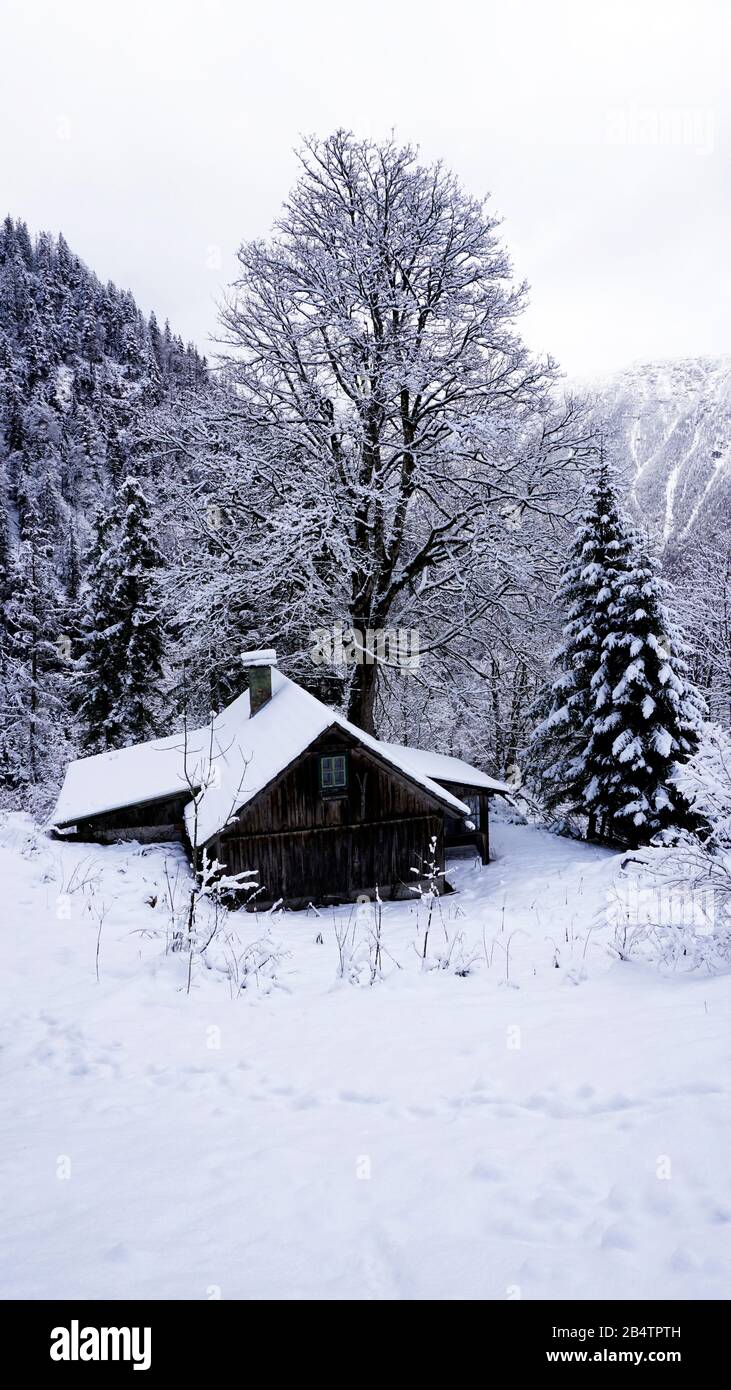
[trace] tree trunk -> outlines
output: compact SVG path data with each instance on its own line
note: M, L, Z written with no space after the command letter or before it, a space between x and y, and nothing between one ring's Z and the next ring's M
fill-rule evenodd
M377 666L364 663L355 665L349 695L347 717L353 723L368 734L375 735L374 713L377 683Z

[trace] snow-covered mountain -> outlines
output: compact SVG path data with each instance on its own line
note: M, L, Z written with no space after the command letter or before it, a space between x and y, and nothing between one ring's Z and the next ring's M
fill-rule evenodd
M590 384L600 414L607 420L610 435L617 438L619 459L626 461L631 497L640 518L655 530L666 544L680 544L692 537L718 538L727 531L731 508L731 356L719 359L693 358L667 362L635 364L600 383Z

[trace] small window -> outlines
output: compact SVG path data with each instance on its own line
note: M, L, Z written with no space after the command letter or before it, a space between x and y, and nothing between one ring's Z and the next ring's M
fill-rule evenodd
M320 787L323 793L341 791L347 789L347 754L322 755L319 760L320 778Z

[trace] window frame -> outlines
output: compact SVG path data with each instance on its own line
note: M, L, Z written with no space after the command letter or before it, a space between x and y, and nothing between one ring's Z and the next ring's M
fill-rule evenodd
M329 751L318 753L318 784L320 795L324 797L347 797L349 786L349 770L347 750L338 749ZM326 784L323 779L323 769L326 761L333 761L342 758L344 778L342 783Z

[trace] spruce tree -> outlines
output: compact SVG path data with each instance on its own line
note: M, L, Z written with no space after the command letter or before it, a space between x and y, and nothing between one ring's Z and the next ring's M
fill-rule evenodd
M589 780L586 792L587 810L595 815L606 837L635 845L646 843L660 832L679 829L702 830L702 823L674 781L673 770L694 755L698 748L700 727L705 711L701 697L689 682L685 645L667 609L665 587L658 573L658 566L640 535L633 535L633 561L629 572L614 574L608 615L610 628L602 643L601 660L592 680L593 706L584 761Z
M81 585L81 562L76 529L72 522L69 528L68 537L65 548L64 561L64 579L68 604L75 605L78 599Z
M94 539L86 557L86 581L80 625L81 654L75 678L75 705L80 722L82 745L87 752L95 752L115 746L121 741L122 731L113 714L123 680L117 618L112 602L116 576L114 565L113 539L118 519L114 512L100 509L95 519Z
M12 557L10 538L10 528L8 508L4 496L0 490L0 605L2 605L9 595L9 575Z
M30 509L10 566L8 598L4 604L3 681L4 697L0 720L0 773L7 788L29 787L57 782L68 748L64 717L67 694L67 652L63 630L63 611L53 572L53 548L35 509Z
M128 476L122 486L115 509L97 517L96 536L87 560L86 590L81 629L82 654L77 675L78 706L84 745L90 751L143 741L156 735L160 718L164 636L158 598L158 577L163 560L154 537L150 507L137 480Z
M666 608L662 583L645 544L621 514L616 501L616 486L611 468L602 461L558 594L569 610L557 659L559 674L542 698L542 719L533 737L532 766L548 807L587 816L587 833L634 845L646 843L662 830L702 828L674 781L674 769L696 750L703 702L688 681L683 644Z
M590 491L584 519L578 530L557 592L557 602L567 613L561 646L553 658L560 673L538 698L532 714L540 720L534 733L528 761L528 775L539 783L544 802L550 811L562 806L570 814L582 814L585 809L585 732L593 707L592 679L600 664L603 641L609 632L613 576L630 569L631 541L617 507L613 470L603 458ZM589 835L593 836L596 827L590 812Z
M162 707L164 632L161 615L158 581L163 559L154 535L151 509L137 479L128 476L121 489L119 502L120 522L115 561L116 573L111 605L118 617L117 639L124 655L122 684L112 716L122 728L127 741L138 742L153 737L157 731Z

